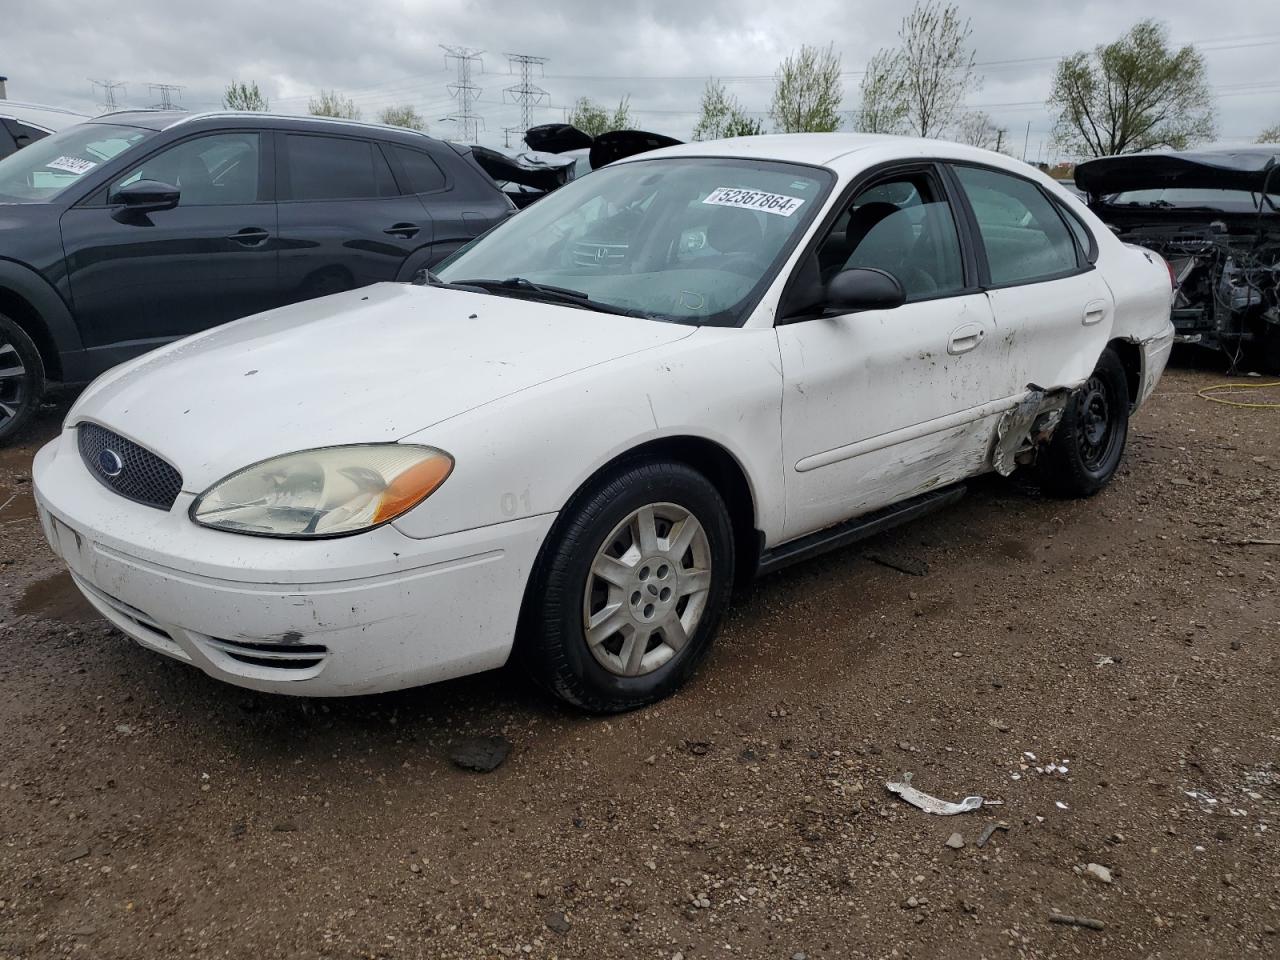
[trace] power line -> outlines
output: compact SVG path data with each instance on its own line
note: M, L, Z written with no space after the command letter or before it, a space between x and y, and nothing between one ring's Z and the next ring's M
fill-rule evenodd
M457 101L459 109L456 113L444 118L457 124L459 139L464 142L478 142L478 130L484 127L483 119L474 114L472 107L482 89L472 83L472 63L479 63L483 71L482 50L471 48L440 44L446 55L446 66L451 59L456 61L457 77L455 82L446 86L452 97Z
M513 101L521 106L521 130L527 130L531 125L531 108L550 96L547 91L532 83L531 75L535 66L540 72L549 58L522 54L508 53L509 69L520 66L521 82L504 89L504 95L510 95Z

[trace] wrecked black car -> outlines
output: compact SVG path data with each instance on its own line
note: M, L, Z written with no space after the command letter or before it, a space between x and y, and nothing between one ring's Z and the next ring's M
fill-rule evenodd
M1257 366L1269 373L1280 373L1280 145L1259 145L1239 149L1146 153L1099 158L1075 167L1075 183L1087 193L1090 208L1124 240L1160 253L1169 264L1178 288L1172 316L1179 340L1225 351L1234 366Z

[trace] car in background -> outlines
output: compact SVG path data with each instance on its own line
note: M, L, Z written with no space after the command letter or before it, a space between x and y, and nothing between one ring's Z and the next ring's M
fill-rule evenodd
M26 103L4 99L0 99L0 160L34 142L68 127L91 119L86 115L60 108Z
M1178 287L1172 317L1179 341L1224 351L1234 368L1243 363L1272 374L1280 374L1280 144L1260 144L1236 149L1151 152L1100 158L1076 166L1076 182L1088 193L1090 208L1124 240L1160 253L1169 263Z
M208 327L283 305L383 281L410 280L511 214L515 207L476 163L469 148L400 128L328 119L227 112L200 114L128 110L100 117L47 137L0 162L0 440L15 432L37 403L47 378L72 383L88 381L115 364Z
M734 584L955 503L969 478L1033 467L1045 492L1083 498L1103 489L1121 465L1131 413L1154 391L1172 347L1170 272L1157 254L1122 243L1080 202L1019 160L955 143L858 134L797 134L689 144L629 157L565 185L458 252L419 285L382 284L226 324L110 371L84 392L31 469L44 534L94 608L137 643L238 686L303 696L352 695L415 686L519 661L522 672L576 707L602 712L632 709L674 692L706 656ZM611 255L583 262L580 240L598 233L619 241Z

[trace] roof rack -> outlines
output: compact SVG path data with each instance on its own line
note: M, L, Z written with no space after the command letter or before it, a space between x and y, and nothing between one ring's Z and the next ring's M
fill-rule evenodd
M230 117L243 118L263 118L273 120L289 120L328 123L343 125L354 125L363 127L430 137L430 134L410 128L380 123L344 118L256 111L220 110L186 114L169 123L165 130L199 120Z

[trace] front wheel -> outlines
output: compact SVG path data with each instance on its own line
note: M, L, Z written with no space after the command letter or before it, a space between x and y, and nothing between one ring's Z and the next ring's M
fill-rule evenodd
M1107 347L1088 381L1072 394L1059 424L1048 444L1041 450L1037 464L1041 488L1051 495L1063 497L1087 497L1095 494L1108 484L1118 467L1126 444L1130 404L1126 375L1122 363L1113 349Z
M681 463L660 462L625 466L577 499L556 522L533 574L521 644L524 661L536 679L561 699L592 712L619 712L639 707L670 695L686 681L709 648L729 596L734 562L733 533L727 509L716 488L700 473Z
M0 443L5 442L19 431L37 408L44 388L44 368L36 345L21 327L5 315L0 314Z

